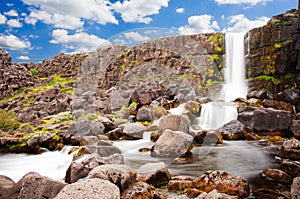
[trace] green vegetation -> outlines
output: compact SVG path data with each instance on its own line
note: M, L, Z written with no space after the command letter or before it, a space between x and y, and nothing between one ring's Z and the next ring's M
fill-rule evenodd
M291 43L293 43L293 40L286 40L286 41L278 43L275 43L274 46L275 49L278 49L282 47Z
M219 81L208 79L207 81L207 85L210 86L220 84L224 84L224 82L220 81Z
M273 76L264 75L258 76L252 79L258 79L268 81L272 81L272 83L276 85L280 83L280 80L277 78Z
M211 35L208 39L209 42L214 42L214 50L219 53L221 53L223 50L223 35L222 33L218 33L218 34Z
M132 102L129 106L128 109L131 109L137 106L138 104L138 102L134 102L136 101Z
M125 58L126 57L131 53L131 50L129 48L124 54Z
M16 118L13 111L8 111L1 109L0 110L0 129L5 130L13 130L17 129L20 125L20 123L18 121L17 116Z
M123 71L125 70L125 64L121 64L120 66L120 70Z
M31 68L30 71L31 75L36 76L38 76L39 72L36 68Z
M57 124L68 121L72 121L74 120L74 116L70 114L72 113L69 112L62 112L58 114L54 116L54 117L49 120L45 120L43 121L47 124Z
M88 114L86 114L81 117L86 118L91 121L92 121L96 119L100 118L100 114L86 113Z
M291 73L287 73L285 76L285 78L293 78L294 76L295 75Z

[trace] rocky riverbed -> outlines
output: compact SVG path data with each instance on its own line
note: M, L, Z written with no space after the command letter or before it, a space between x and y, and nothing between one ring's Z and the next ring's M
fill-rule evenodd
M239 98L230 103L237 116L214 129L208 129L198 124L201 111L214 103L211 96L219 92L224 80L223 77L224 33L205 34L164 38L140 44L130 48L125 46L108 46L91 53L71 55L60 54L40 63L12 63L10 55L4 50L0 50L0 159L11 153L45 154L68 149L68 162L62 178L57 180L32 171L15 181L4 173L0 173L0 198L295 198L299 197L300 175L300 97L299 84L300 78L299 27L296 9L273 17L266 26L250 31L250 50L246 61L249 89L246 99ZM214 120L227 112L218 112L212 116ZM180 109L180 114L174 114L174 108ZM208 166L201 169L201 163Z

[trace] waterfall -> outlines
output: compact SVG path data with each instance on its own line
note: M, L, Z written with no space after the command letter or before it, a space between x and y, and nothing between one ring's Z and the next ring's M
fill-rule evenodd
M202 105L201 115L199 119L199 124L202 129L216 129L220 127L226 123L232 120L237 118L237 111L234 103L230 102L240 97L242 98L246 98L247 91L247 87L245 77L245 66L244 61L245 57L244 52L244 33L226 33L225 35L226 55L226 59L224 71L224 75L225 83L222 89L218 95L222 97L222 102L212 102Z

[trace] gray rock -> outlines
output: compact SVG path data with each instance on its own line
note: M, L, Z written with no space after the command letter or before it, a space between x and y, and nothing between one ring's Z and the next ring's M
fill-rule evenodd
M73 183L78 181L78 180L87 176L90 170L90 169L83 164L82 163L72 162L66 172L65 182L69 183Z
M126 190L122 195L121 199L126 199L143 198L152 198L151 188L150 185L144 182L136 182L127 189Z
M154 118L152 109L150 108L143 107L139 109L136 116L137 121L146 122L144 121L151 122L152 122Z
M226 124L222 127L219 130L222 135L224 140L237 140L244 139L244 135L245 125L237 120L232 120L232 121Z
M177 98L180 104L183 103L187 102L191 100L192 101L194 101L196 97L196 93L194 89L191 85L185 84L181 84L179 87L178 92L179 93L175 96L176 100Z
M297 177L293 179L293 182L291 188L291 198L294 199L300 199L300 177Z
M298 139L300 139L300 120L293 120L291 125L290 130L291 130L294 137Z
M37 173L33 172L30 172L24 176L12 187L8 189L6 195L5 194L3 198L20 198L24 199L41 198L53 198L67 185L64 183L55 181L49 178L42 176Z
M123 139L142 139L143 137L144 132L146 128L145 127L144 125L136 123L127 123L120 126L123 127Z
M168 129L163 132L163 133L156 142L154 146L152 147L151 152L151 156L158 157L170 157L174 158L183 156L184 155L189 152L192 148L193 137L190 135L180 131L173 131Z
M67 199L65 198L72 199L84 198L93 199L119 199L120 197L120 192L118 187L112 183L107 180L97 179L99 178L94 178L92 179L83 179L75 183L71 184L68 185L64 187L55 198L56 199Z
M114 164L111 164L107 165L102 165L95 168L88 174L88 178L99 178L104 180L108 180L118 186L122 192L132 184L136 181L136 172L127 166L126 165Z
M167 129L169 129L175 131L181 131L185 133L190 134L189 128L189 124L186 118L180 115L168 115L162 117L159 123L159 127L158 132L159 136Z
M237 199L240 197L236 196L232 196L224 193L220 193L215 189L213 190L212 191L208 193L204 192L202 193L197 197L194 199Z
M161 162L159 163L148 163L140 167L137 171L137 178L140 180L142 180L156 187L158 187L162 185L169 183L168 182L171 178L171 176L165 164L166 163Z

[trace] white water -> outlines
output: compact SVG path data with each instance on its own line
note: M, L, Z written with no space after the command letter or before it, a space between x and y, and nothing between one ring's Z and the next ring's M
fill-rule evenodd
M247 91L247 87L245 78L244 49L244 33L225 33L226 57L226 62L224 70L224 75L225 83L223 87L218 95L218 99L223 100L216 102L211 102L203 105L201 110L201 114L199 120L199 124L201 128L206 130L211 129L216 129L229 122L232 120L237 119L237 111L234 103L230 102L238 98L246 98Z

